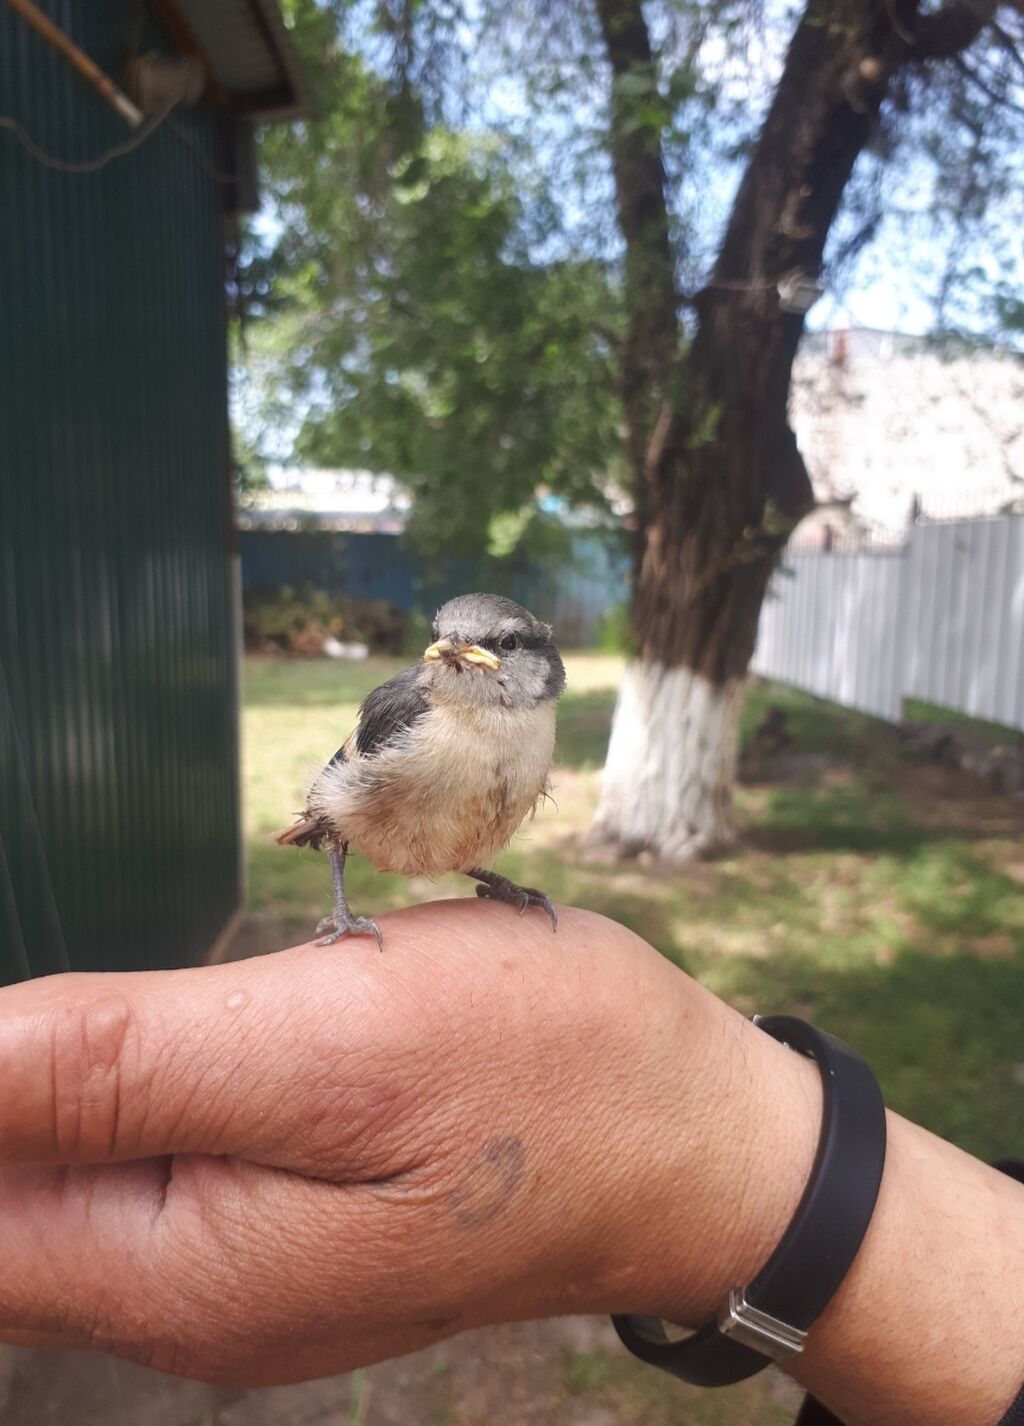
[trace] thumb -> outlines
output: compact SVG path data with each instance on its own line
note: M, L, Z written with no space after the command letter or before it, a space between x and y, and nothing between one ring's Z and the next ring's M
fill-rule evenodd
M359 1015L361 975L349 959L342 986L312 947L255 960L185 971L59 975L0 990L0 1163L96 1163L176 1153L228 1154L330 1178L344 1162L345 1118L350 1108L364 1125L366 1106L345 1095L344 1084L366 1080L367 1014ZM339 1031L339 1010L350 1000L345 1033ZM345 1072L358 1063L363 1073Z

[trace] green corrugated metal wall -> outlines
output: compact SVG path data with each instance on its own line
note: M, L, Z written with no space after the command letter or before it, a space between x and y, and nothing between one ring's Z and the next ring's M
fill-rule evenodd
M89 175L56 172L26 154L9 131L0 128L0 978L10 980L57 970L180 965L200 959L239 900L239 814L221 203L217 184L187 144L165 125L130 154ZM66 159L84 160L126 140L128 127L4 4L0 9L0 114L16 118L42 149ZM139 40L140 6L131 0L48 0L46 12L108 71L116 71L128 45ZM181 118L198 149L213 160L214 136L211 116L196 110Z

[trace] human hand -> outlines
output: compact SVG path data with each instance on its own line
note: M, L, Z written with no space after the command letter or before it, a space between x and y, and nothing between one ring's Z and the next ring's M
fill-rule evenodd
M190 971L51 977L0 991L0 1337L20 1343L95 1346L161 1369L214 1381L266 1384L323 1375L418 1348L471 1325L571 1311L641 1311L693 1322L709 1314L725 1286L751 1276L783 1229L809 1168L817 1132L815 1071L746 1023L623 928L588 913L564 911L556 939L543 919L469 901L428 904L387 918L385 954L367 939ZM768 1187L736 1169L738 1149L749 1162L776 1160Z

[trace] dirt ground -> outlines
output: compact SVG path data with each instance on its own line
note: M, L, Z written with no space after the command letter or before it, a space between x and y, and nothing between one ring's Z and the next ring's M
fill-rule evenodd
M569 1318L553 1322L519 1324L469 1333L421 1353L348 1375L285 1387L248 1391L226 1390L178 1380L90 1354L0 1348L0 1426L549 1426L729 1426L738 1419L773 1426L792 1421L799 1396L792 1384L774 1372L753 1390L749 1385L718 1394L699 1393L630 1361L605 1319Z

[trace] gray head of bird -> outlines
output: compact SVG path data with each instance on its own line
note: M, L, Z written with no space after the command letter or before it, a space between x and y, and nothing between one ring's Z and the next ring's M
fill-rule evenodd
M424 651L422 681L434 695L456 702L526 709L557 700L565 687L565 669L548 625L509 598L493 594L477 593L456 597L440 607L432 627L432 644Z

